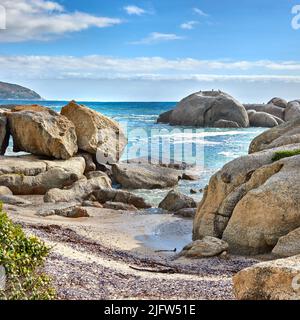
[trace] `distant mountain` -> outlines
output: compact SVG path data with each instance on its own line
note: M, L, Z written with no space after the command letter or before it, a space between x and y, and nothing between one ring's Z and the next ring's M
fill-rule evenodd
M5 99L26 100L40 100L42 99L40 95L33 91L27 88L23 87L19 85L2 82L0 82L0 99Z

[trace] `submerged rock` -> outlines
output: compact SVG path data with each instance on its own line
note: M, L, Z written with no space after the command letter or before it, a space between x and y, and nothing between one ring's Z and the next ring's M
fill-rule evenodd
M195 208L184 208L179 210L174 213L175 216L180 216L186 218L194 218L196 214L197 209Z
M163 167L157 165L143 164L115 164L112 168L113 175L116 182L120 184L123 188L134 189L158 189L163 188L172 187L178 184L180 174L177 170Z
M191 208L195 208L198 206L197 205L193 198L187 196L175 190L171 190L167 195L163 201L159 204L159 208L172 212L175 212L180 210L181 209Z
M217 256L224 252L224 251L228 250L228 244L224 241L221 240L217 238L207 236L200 240L195 241L183 248L182 252L179 254L188 258L205 258Z
M97 159L99 163L114 163L119 160L126 145L127 141L123 131L118 123L93 110L78 104L72 100L69 104L62 108L61 114L66 117L75 125L79 149L95 155L97 154Z
M300 267L300 256L294 256L294 257L272 261L260 263L251 267L241 271L233 277L234 291L236 298L240 300L300 300L300 287L299 283Z
M23 151L38 155L53 157L57 159L69 159L78 151L77 143L77 139L74 125L66 118L49 109L45 109L45 111L25 111L8 113L10 131L13 138L14 148L15 152Z

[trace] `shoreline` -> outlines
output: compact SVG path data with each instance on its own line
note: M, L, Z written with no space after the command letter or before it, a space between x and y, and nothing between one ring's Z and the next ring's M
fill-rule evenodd
M136 238L136 233L141 227L143 221L146 225L147 219L156 220L157 226L161 226L165 222L159 222L160 217L156 215L142 215L138 213L124 214L110 210L89 208L90 218L71 219L54 216L43 218L34 216L34 212L38 209L37 198L33 207L23 208L4 204L4 209L13 221L21 224L26 233L36 235L52 248L51 253L46 262L45 270L54 280L59 299L116 299L216 299L221 300L234 299L232 288L232 276L239 271L258 262L258 259L233 256L226 260L219 257L199 260L177 259L177 254L167 254L154 252L158 249L150 246L151 241L139 242ZM167 224L175 220L180 223L186 220L170 216L164 217ZM132 219L128 224L129 215ZM122 228L127 224L127 228Z

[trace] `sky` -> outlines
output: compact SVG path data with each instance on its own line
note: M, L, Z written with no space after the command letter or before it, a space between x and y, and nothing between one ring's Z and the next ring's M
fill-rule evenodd
M0 80L24 85L36 91L46 99L59 100L75 99L85 101L178 101L190 93L201 90L219 89L227 92L243 102L265 102L275 96L281 96L289 100L300 98L300 0L109 0L58 0L54 1L38 0L0 0Z

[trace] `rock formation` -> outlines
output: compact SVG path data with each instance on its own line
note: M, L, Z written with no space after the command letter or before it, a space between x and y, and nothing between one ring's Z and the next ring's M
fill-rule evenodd
M194 240L201 239L205 236L221 238L229 244L229 251L245 255L271 252L276 245L279 239L300 226L300 173L299 169L300 163L300 143L290 143L293 136L300 128L300 118L296 120L271 129L255 139L250 148L251 154L234 160L226 165L212 177L203 199L199 206L194 222ZM276 142L276 139L282 139L283 135L287 144ZM276 154L281 155L283 151L284 156L275 158Z
M98 161L104 163L114 163L118 161L127 143L127 140L119 124L111 119L110 119L99 113L82 105L77 104L75 101L71 101L69 104L62 108L61 114L70 120L75 125L78 142L78 148L91 154L97 155ZM102 158L102 162L98 160Z
M77 153L78 149L77 144L77 139L74 125L66 118L51 110L46 109L41 111L24 111L7 113L9 122L10 131L13 138L14 148L15 152L23 151L38 155L53 157L57 159L68 159Z
M203 92L194 93L181 101L172 112L165 113L160 117L159 122L169 123L172 125L183 125L201 127L213 127L215 123L221 120L229 121L225 124L229 125L231 121L235 128L237 124L240 127L248 127L249 122L246 110L239 102L229 95L220 91L205 91Z
M158 165L142 164L127 164L123 163L113 165L112 170L115 181L125 188L132 189L156 189L163 188L172 187L178 184L179 178L181 174L178 170L167 168L162 167Z

